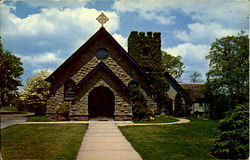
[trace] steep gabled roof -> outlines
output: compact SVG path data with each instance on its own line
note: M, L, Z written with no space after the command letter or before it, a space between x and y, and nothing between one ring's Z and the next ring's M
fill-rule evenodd
M186 92L185 91L179 83L167 72L165 72L164 75L166 78L169 84L171 84L171 85L177 92L180 91L185 94Z
M63 68L66 68L78 55L94 41L99 35L104 34L104 36L108 38L113 44L115 46L119 49L121 53L125 55L125 57L127 57L129 61L131 61L134 66L145 76L147 80L150 80L149 76L145 73L143 69L132 59L129 55L120 45L106 30L104 27L102 27L90 38L76 51L61 65L46 79L46 81L51 82L54 78L57 73L59 73L65 69Z
M86 82L93 76L95 75L95 73L102 69L112 77L124 90L129 91L130 91L128 87L112 72L103 62L100 62L97 66L84 77L76 86L76 92L77 90L77 89L81 88L81 85L82 87L85 83Z

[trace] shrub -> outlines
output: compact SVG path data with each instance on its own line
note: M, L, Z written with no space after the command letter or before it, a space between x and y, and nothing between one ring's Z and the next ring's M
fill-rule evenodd
M69 118L70 107L70 103L68 102L63 102L65 103L61 103L61 104L57 106L56 111L58 118L58 120L68 120Z
M147 102L141 90L137 87L131 87L131 91L129 95L130 97L130 102L132 106L133 116L134 119L137 120L141 120L146 119L148 120L152 114L150 109L149 108L147 104Z
M13 107L14 105L16 107L18 111L27 111L28 109L27 105L27 101L23 98L22 97L18 97L12 100Z
M46 102L40 98L42 96L39 94L33 94L26 97L26 99L29 112L30 111L35 113L35 116L45 116L46 114Z
M216 129L215 130L216 141L214 145L211 150L213 155L219 158L224 159L247 159L249 155L249 109L248 104L244 104L246 105L240 105L236 106L234 110L230 112L228 112L226 117L220 121Z
M174 115L177 116L183 116L184 114L183 105L182 107L183 102L181 94L178 92L175 97L175 103L174 101L175 105Z
M190 116L191 110L190 103L188 99L190 98L186 97L188 96L180 92L178 92L175 97L175 106L174 115L177 116L181 116L179 117L186 116L184 117ZM185 99L185 104L183 104L183 103Z

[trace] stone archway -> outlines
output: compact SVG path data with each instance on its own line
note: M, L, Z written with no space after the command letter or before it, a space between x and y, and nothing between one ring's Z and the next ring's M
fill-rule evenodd
M93 89L89 94L88 98L88 102L89 118L100 118L104 117L109 118L113 118L114 116L114 103L115 97L114 99L114 94L109 88L102 86L101 86Z

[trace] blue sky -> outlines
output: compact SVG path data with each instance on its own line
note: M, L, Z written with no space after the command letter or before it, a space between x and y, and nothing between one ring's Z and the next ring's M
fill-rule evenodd
M185 70L182 76L179 80L186 82L190 82L190 76L193 72L198 71L202 73L204 82L206 78L205 74L208 70L208 62L205 58L209 51L212 42L218 38L230 35L237 35L242 29L248 33L249 28L248 9L249 5L247 0L142 0L41 0L28 0L22 1L15 0L11 1L1 1L1 31L2 41L5 50L10 50L14 54L20 57L24 68L24 73L21 77L24 85L26 80L30 76L41 70L46 70L53 71L100 28L100 24L96 21L96 17L103 11L110 19L104 26L117 41L127 50L127 39L131 31L146 31L161 32L162 45L162 49L168 53L176 56L181 55L185 66Z

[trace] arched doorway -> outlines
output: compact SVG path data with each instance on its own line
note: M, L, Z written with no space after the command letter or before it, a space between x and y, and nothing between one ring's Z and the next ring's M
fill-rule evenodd
M89 118L105 117L109 118L113 118L114 116L114 95L112 91L109 88L102 86L94 88L89 94L88 101Z

